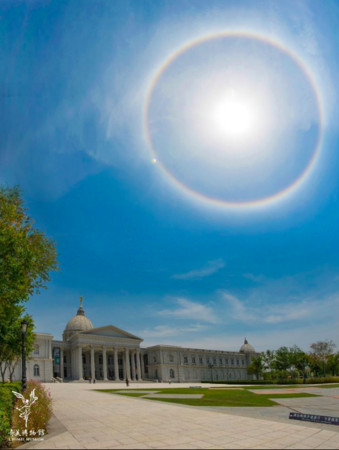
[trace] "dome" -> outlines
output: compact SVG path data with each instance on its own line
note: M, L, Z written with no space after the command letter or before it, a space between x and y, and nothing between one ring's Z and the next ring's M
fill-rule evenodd
M76 315L69 320L65 328L64 333L64 337L68 339L70 336L76 333L84 331L87 331L94 328L91 321L85 315L84 310L82 304L82 296L80 299L80 307L79 307Z
M245 353L255 353L255 350L253 346L249 344L246 338L245 337L244 344L241 346L240 351L240 352Z

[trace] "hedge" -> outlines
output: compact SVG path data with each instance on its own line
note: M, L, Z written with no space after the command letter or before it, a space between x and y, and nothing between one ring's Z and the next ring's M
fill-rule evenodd
M4 448L9 445L11 425L12 412L16 397L12 393L13 390L19 392L21 391L21 382L15 382L13 383L0 383L0 448Z

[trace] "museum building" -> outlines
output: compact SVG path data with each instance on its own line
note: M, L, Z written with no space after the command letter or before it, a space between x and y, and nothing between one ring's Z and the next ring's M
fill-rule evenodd
M112 325L94 328L91 321L87 318L80 297L80 304L76 315L69 320L64 331L62 340L53 340L53 335L45 333L36 333L34 349L27 361L27 379L35 379L46 382L51 381L82 381L92 379L104 381L122 381L128 379L133 381L150 380L184 382L243 380L253 378L247 372L247 368L253 357L258 355L253 347L245 340L239 351L235 352L216 350L196 349L165 345L158 345L146 348L140 348L143 339ZM21 380L21 364L17 364L13 379Z

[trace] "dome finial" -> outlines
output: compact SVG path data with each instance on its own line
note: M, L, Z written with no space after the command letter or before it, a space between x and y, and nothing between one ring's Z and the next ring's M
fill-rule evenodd
M245 336L244 343L244 344L248 344L247 338Z
M81 315L83 316L85 315L84 310L82 304L83 300L83 296L80 296L80 305L77 312L77 315Z

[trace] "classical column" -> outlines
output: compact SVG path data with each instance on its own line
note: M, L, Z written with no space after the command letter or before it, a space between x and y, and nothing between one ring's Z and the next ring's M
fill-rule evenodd
M145 376L145 370L144 359L142 354L140 354L141 364L141 378L144 378Z
M118 349L116 348L114 348L114 377L116 382L120 381L119 380L119 373L118 356Z
M135 356L136 352L133 350L131 352L131 356L132 372L132 378L134 382L136 379L135 361Z
M64 377L64 357L63 348L60 348L60 378L63 379Z
M126 374L126 378L131 379L130 363L129 356L129 350L127 347L125 350L125 358Z
M95 378L95 362L94 357L95 357L94 353L94 349L95 348L91 347L91 377L93 381Z
M83 369L82 352L82 348L83 347L79 346L78 351L78 378L79 380L83 380Z
M103 377L104 381L107 381L107 363L106 348L107 347L103 346Z
M124 356L122 355L123 371L123 380L125 380L127 376L126 369L126 360Z
M137 362L137 369L138 381L141 381L142 377L141 372L140 357L141 357L140 353L140 349L138 348L136 353L137 357L136 356Z

